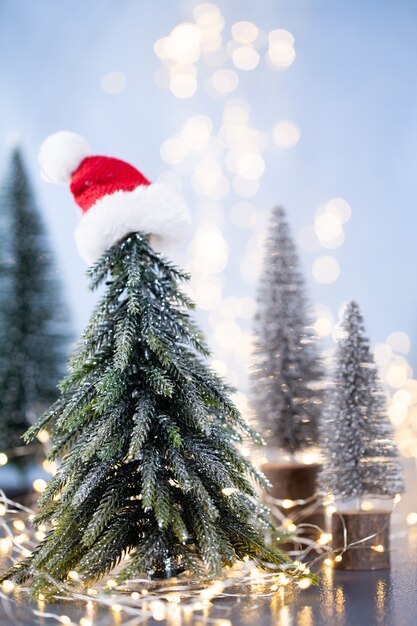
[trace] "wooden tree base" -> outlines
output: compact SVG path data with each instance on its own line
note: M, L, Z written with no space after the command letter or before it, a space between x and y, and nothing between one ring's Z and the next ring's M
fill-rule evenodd
M295 524L306 523L315 525L323 529L325 524L324 511L316 497L316 479L320 464L284 463L264 463L261 468L272 486L267 492L271 497L280 500L307 500L306 504L296 505L290 508L279 507L283 515L293 520ZM306 527L301 534L310 538L317 538L319 532L315 529Z
M349 511L332 513L332 543L336 558L339 553L343 558L334 562L335 569L352 570L371 570L388 569L390 565L389 543L391 511L377 510L370 511ZM372 538L348 548L345 552L338 550L346 544L351 544L371 536Z

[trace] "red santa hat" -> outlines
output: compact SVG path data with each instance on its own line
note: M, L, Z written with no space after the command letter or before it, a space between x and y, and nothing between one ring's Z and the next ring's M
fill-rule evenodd
M103 156L92 156L86 140L77 134L67 131L60 131L48 137L41 145L39 155L42 176L47 182L68 184L76 202L83 212L74 234L77 246L82 257L89 263L94 262L109 248L131 232L140 232L151 235L152 244L160 250L182 239L190 224L189 212L183 199L173 190L162 184L152 183L139 171L131 165L119 159Z

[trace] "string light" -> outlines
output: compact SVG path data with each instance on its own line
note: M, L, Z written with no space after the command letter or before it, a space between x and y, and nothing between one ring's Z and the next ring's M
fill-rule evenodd
M36 492L41 493L44 491L47 485L46 481L44 479L38 478L39 479L35 479L32 484L33 486L33 488Z
M416 512L412 512L408 514L406 518L407 522L409 525L413 525L417 524L417 514Z
M383 553L385 550L384 546L382 544L378 544L370 547L376 552Z

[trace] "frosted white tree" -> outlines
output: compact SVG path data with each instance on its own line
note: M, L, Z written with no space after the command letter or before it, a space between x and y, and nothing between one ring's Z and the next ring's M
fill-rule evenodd
M386 401L372 353L365 332L363 318L356 302L350 302L346 308L342 325L343 335L338 345L335 362L334 381L320 427L320 437L325 458L319 477L320 490L324 493L330 493L343 499L358 498L365 495L392 496L402 492L404 488L399 455L394 439L394 432L386 412Z
M277 446L292 454L318 442L318 420L322 402L322 367L318 354L315 335L309 323L307 302L304 281L300 271L298 257L283 208L277 207L272 211L265 251L263 272L259 283L255 324L255 363L252 375L252 391L254 406L260 427L269 443Z

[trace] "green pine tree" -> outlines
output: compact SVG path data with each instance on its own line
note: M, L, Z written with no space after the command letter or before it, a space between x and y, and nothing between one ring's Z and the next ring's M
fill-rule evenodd
M66 328L67 313L62 304L59 286L45 230L33 196L28 176L19 150L14 150L11 156L9 172L0 194L0 433L0 450L7 452L23 444L21 436L34 421L58 395L57 384L63 373L68 343Z
M235 446L246 436L258 438L241 417L229 397L229 388L203 363L208 351L188 312L192 306L177 284L188 277L151 248L148 237L135 232L114 246L89 270L93 288L105 283L105 292L86 329L80 347L70 363L70 372L61 385L61 396L26 435L29 441L41 429L50 429L53 445L49 458L61 460L60 468L41 497L36 523L55 520L52 530L34 552L7 575L21 583L37 572L42 571L59 581L66 581L69 570L76 570L82 583L97 579L109 571L129 552L130 558L117 576L122 581L138 574L171 577L184 570L200 575L218 573L222 567L248 556L261 565L294 571L294 567L287 557L264 543L265 531L272 530L266 509L259 504L250 476L263 485L264 480ZM48 590L48 580L40 578L33 585L34 592Z

